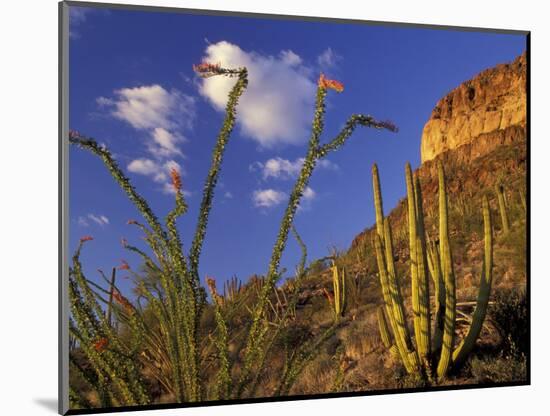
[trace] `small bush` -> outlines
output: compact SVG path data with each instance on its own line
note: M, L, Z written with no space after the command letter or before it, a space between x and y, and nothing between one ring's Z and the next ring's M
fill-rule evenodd
M490 317L494 323L502 338L502 347L503 354L508 355L512 354L516 356L527 355L529 348L528 308L526 294L524 290L510 289L505 289L496 293L495 299L494 303L490 309Z
M512 354L508 355L502 354L497 357L473 357L470 363L470 369L474 383L491 383L512 382L523 381L526 379L527 369L526 356L519 354Z

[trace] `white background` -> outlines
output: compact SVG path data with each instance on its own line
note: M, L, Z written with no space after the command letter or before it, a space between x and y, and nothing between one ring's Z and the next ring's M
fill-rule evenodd
M58 142L57 123L57 0L12 0L2 2L0 16L0 317L0 415L34 415L55 414L57 390L57 196ZM411 414L482 415L548 414L550 395L549 334L548 313L550 291L548 221L549 144L550 94L548 90L549 68L549 15L544 1L469 0L441 1L369 1L345 0L331 1L293 0L261 1L247 0L157 1L135 0L142 4L343 18L532 30L532 143L532 201L532 387L522 387L321 400L147 412L151 415L216 415L222 413L227 415L336 414L394 414L401 412Z

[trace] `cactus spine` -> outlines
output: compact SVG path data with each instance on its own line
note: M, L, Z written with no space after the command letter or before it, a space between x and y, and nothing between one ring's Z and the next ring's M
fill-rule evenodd
M413 311L413 319L416 349L412 349L412 344L405 316L405 308L393 259L393 246L390 227L388 219L383 217L382 199L377 165L372 166L376 221L376 232L374 238L374 244L385 307L378 310L379 329L382 341L392 354L398 354L408 374L419 374L430 381L435 374L440 381L446 376L450 368L462 364L474 346L484 321L490 294L492 278L492 228L488 200L483 198L484 242L485 247L483 268L476 309L468 333L458 346L454 348L455 340L456 306L456 285L450 244L448 220L448 205L443 166L438 162L439 196L439 247L434 241L426 242L420 182L418 178L413 176L410 164L406 165L406 170L410 255L411 291ZM435 292L435 310L433 334L432 340L428 273L433 278Z

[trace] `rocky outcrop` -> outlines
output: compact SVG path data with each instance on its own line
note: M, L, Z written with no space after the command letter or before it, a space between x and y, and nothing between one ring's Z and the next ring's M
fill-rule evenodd
M474 158L487 153L499 146L525 140L526 134L526 57L524 53L509 64L502 64L484 71L456 88L438 102L424 128L421 143L421 159L423 163L433 159L445 152L468 144L468 156Z

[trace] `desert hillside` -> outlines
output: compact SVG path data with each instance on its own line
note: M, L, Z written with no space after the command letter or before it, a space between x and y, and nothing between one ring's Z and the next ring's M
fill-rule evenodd
M525 290L526 280L526 97L526 73L525 54L510 64L504 64L488 69L457 87L438 102L425 126L421 142L422 164L416 171L421 183L427 235L437 241L438 217L438 194L437 164L440 160L445 168L449 206L449 224L457 288L458 310L462 319L457 328L457 335L462 335L471 319L479 285L483 259L482 198L488 196L495 230L493 286L489 311L474 355L462 371L445 382L452 384L469 384L483 382L511 382L525 377L525 356L527 345ZM310 393L329 387L320 385L339 375L337 365L324 381L313 378L338 351L345 374L342 390L417 387L419 383L396 371L393 364L395 358L383 347L378 330L376 311L383 302L372 240L376 231L373 225L356 236L347 250L336 254L338 266L344 268L351 282L348 286L348 309L332 341L332 350L324 351L311 370L312 379L297 386L301 393ZM312 321L321 326L330 324L330 313L326 311L324 294L333 295L332 273L329 260L323 259L315 263L302 292L298 306L304 321ZM401 281L411 329L411 319L407 202L405 196L396 207L387 209L394 239L396 268ZM498 199L499 191L503 194L510 231L504 231ZM431 285L431 303L435 302Z
M159 232L133 220L129 223L143 229L160 264L124 240L123 245L145 258L134 289L134 304L115 287L116 268L110 279L103 275L107 289L85 279L79 262L80 248L93 237L83 237L73 260L71 292L74 317L83 330L74 329L71 347L71 386L75 407L110 406L119 403L153 403L312 394L418 388L434 386L526 383L527 377L528 331L526 225L528 204L526 198L527 146L526 123L526 58L524 54L511 63L496 66L459 85L436 104L421 137L422 165L409 176L409 199L404 195L395 207L386 207L377 224L365 224L347 248L330 252L324 257L299 264L295 275L282 280L292 272L278 270L278 263L270 269L271 277L253 276L244 283L235 277L222 285L213 278L206 278L207 287L200 286L198 273L189 275L178 247L179 237L174 225L176 216L185 211L181 177L176 170L171 172L177 205L167 218L168 244L162 245L167 236L148 209L142 209ZM143 204L106 150L75 132L72 141L101 155L125 191L139 203ZM128 391L128 399L115 401L102 377L111 377L121 391ZM342 90L341 84L321 77L317 93L321 100L328 89ZM197 69L209 76L226 74L218 64L198 64ZM245 91L247 72L240 69L236 92ZM465 345L468 352L455 360L455 353ZM375 126L395 130L391 123L383 122ZM448 351L448 362L441 366L443 351ZM434 336L422 341L433 325ZM424 284L419 284L423 261L424 276ZM95 298L108 305L105 312ZM304 250L300 235L293 234ZM130 355L121 354L119 348L126 348ZM117 269L130 270L125 262ZM405 170L393 174L405 178ZM322 99L316 114L321 114Z

